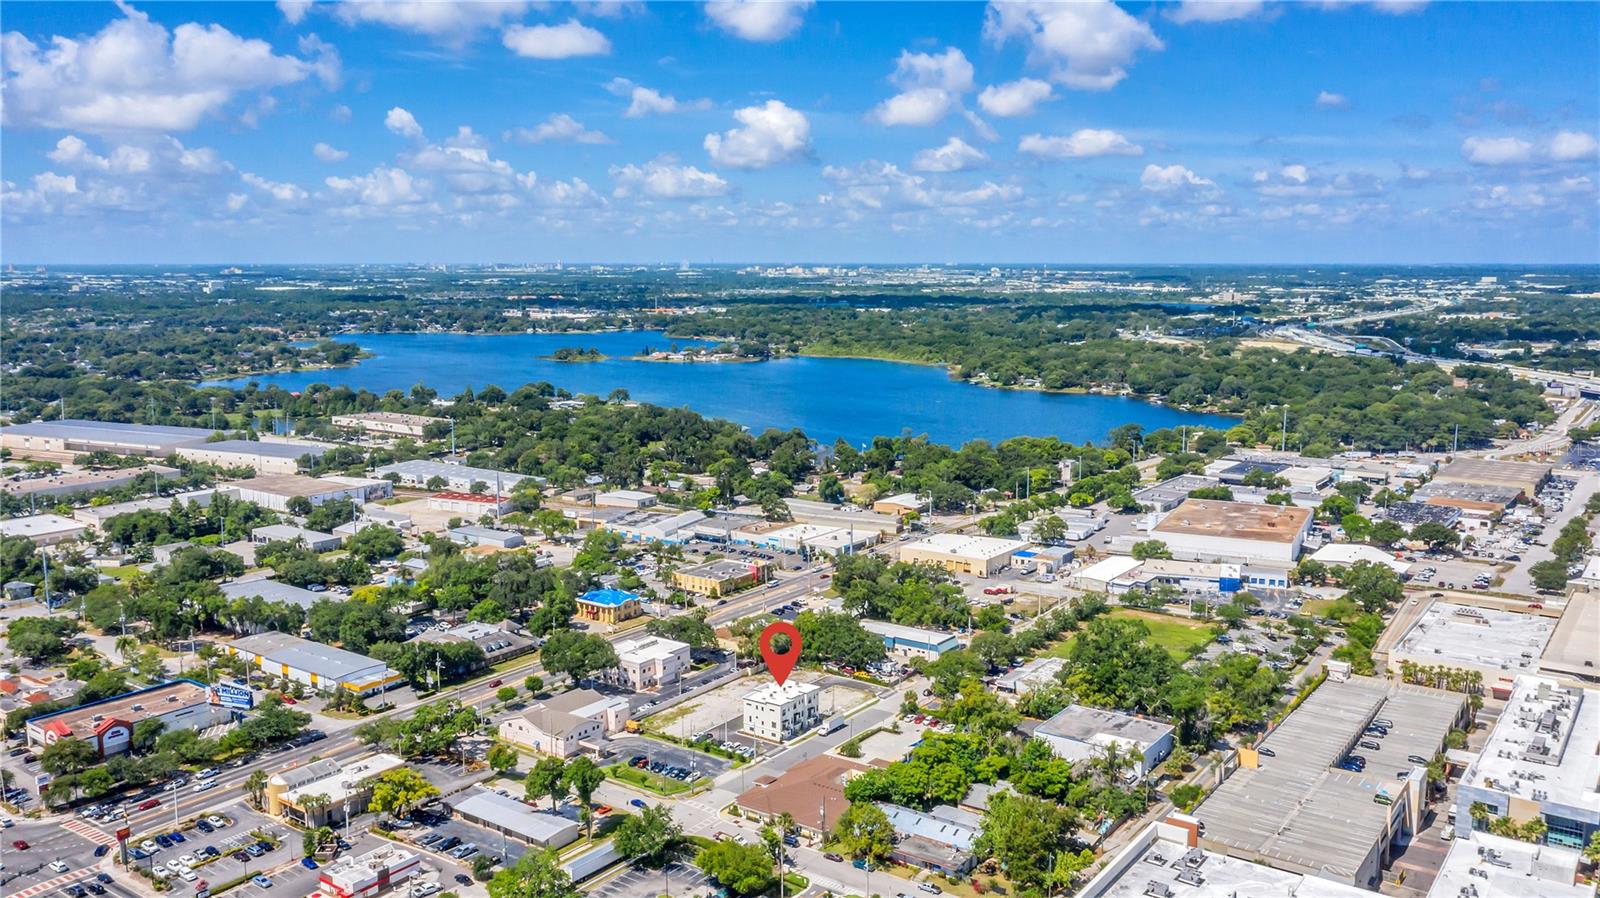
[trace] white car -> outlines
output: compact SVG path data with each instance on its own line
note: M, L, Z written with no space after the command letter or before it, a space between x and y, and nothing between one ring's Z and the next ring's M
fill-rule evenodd
M207 822L211 825L219 828L226 827L228 824L226 820L217 815L211 815L207 817Z
M57 873L65 873L70 869L67 863L58 859L53 861L48 865L51 870Z
M199 863L194 856L186 854L178 858L181 864L187 867L193 867Z
M152 876L158 879L168 879L172 874L164 867L152 867L150 872Z
M192 788L192 792L196 794L201 793L216 787L217 783L215 780L207 780L197 784Z
M194 881L198 878L196 873L192 869L184 868L183 870L179 871L178 876L186 882L190 882Z
M168 861L165 865L166 869L170 872L175 875L182 871L186 867L179 861L175 859Z
M441 887L437 882L426 882L417 884L412 888L411 895L415 898L424 898L439 891Z
M140 843L139 847L146 852L152 854L161 850L159 845L152 840L147 840Z

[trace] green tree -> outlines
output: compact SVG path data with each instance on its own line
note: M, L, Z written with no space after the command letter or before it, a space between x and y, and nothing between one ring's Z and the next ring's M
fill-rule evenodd
M396 817L404 817L419 805L440 794L440 790L415 769L408 767L398 767L385 772L376 778L372 786L372 796L369 803L369 809L379 814L388 813Z
M506 685L499 688L496 692L496 698L502 704L509 703L517 697L518 691L515 686Z
M556 810L560 800L568 794L568 787L564 776L565 764L558 758L543 758L534 765L525 778L525 787L526 795L530 800L545 797L550 797L552 811Z
M530 675L525 679L524 684L525 689L532 695L536 695L544 689L544 682L542 678L536 675Z
M1153 539L1136 542L1131 549L1131 556L1138 560L1163 559L1170 559L1172 555L1166 544L1160 540Z
M864 858L876 864L886 861L893 849L895 831L886 814L875 804L863 801L854 801L839 817L831 834L831 841L843 853L853 858Z
M580 898L582 891L575 887L570 877L562 868L559 856L553 849L527 851L513 866L497 872L487 885L488 898Z
M719 882L734 895L754 895L765 891L773 886L775 879L771 860L764 845L744 845L730 840L717 842L699 851L695 859L695 865Z
M58 777L78 774L95 764L99 759L97 750L87 742L72 738L59 740L45 747L39 754L39 764L44 771Z
M616 667L619 661L611 643L599 635L567 630L561 630L550 636L540 651L546 670L569 675L574 681L580 681L600 671Z
M1558 593L1564 590L1568 581L1567 565L1560 561L1551 559L1533 564L1529 569L1529 574L1535 588L1542 592Z
M648 805L637 814L628 816L617 828L613 837L613 845L625 859L654 868L661 868L676 858L684 845L681 826L674 821L670 809L660 804Z
M242 784L250 797L252 803L258 808L262 807L262 802L269 778L265 770L254 769Z
M486 760L490 767L499 772L503 773L516 767L519 759L519 755L516 749L509 745L497 742L488 751Z
M564 783L579 799L584 807L591 806L594 793L605 778L604 771L600 768L587 756L579 756L566 764L563 776Z

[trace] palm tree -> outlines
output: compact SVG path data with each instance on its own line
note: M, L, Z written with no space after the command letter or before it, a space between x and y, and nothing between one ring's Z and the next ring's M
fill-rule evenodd
M268 775L263 771L258 769L251 772L244 782L244 787L250 795L253 804L259 809L262 805L262 800L268 781Z
M316 820L320 811L328 807L331 803L331 799L327 794L315 793L304 797L301 801L301 808L305 815L305 821L309 826Z
M121 635L114 640L114 647L125 664L133 653L138 647L138 641L135 637L127 635Z

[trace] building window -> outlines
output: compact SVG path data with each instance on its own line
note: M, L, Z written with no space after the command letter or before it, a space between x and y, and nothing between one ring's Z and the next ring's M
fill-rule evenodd
M1567 818L1549 814L1544 814L1544 820L1548 828L1546 838L1547 844L1573 848L1581 848L1586 844L1585 833L1585 827L1581 822Z

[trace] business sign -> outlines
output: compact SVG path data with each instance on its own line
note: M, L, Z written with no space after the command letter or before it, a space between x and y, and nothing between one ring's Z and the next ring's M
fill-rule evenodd
M131 834L131 829L127 827L119 828L115 833L115 837L120 841L126 841Z
M218 683L209 688L209 700L211 704L234 709L247 710L253 707L253 693L247 688L225 683Z

